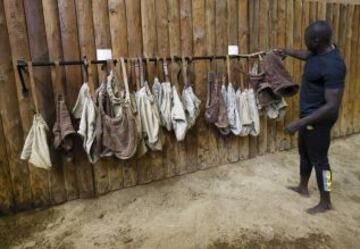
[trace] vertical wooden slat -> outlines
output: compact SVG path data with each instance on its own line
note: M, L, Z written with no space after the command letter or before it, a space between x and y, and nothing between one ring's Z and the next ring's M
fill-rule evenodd
M113 57L117 58L121 56L126 58L128 53L127 40L126 13L125 8L125 4L124 0L108 0L109 20L110 24L110 28L112 48Z
M82 147L81 142L79 137L74 137L74 156L72 161L63 160L65 180L65 185L67 190L68 200L76 199L79 197L90 197L93 193L93 187L88 188L83 186L89 185L92 186L91 166L87 159ZM75 2L72 0L65 0L61 1L58 1L58 8L59 14L61 35L62 51L64 60L72 60L76 58L80 59L79 43L78 38L78 32L76 22ZM66 103L69 110L71 110L76 101L79 90L82 84L81 72L81 68L77 66L66 66L65 69L66 82L65 80ZM90 174L86 175L88 171Z
M206 62L198 61L194 63L194 70L196 74L194 85L194 88L197 95L202 102L201 107L201 113L197 121L196 129L197 135L197 142L196 144L197 148L198 168L203 169L207 167L211 162L211 156L212 152L209 151L209 139L208 137L211 132L206 125L205 120L203 115L207 90L206 83ZM192 3L193 33L193 56L200 56L206 54L205 41L205 0L194 0Z
M215 48L216 40L216 4L215 0L206 0L205 5L205 18L206 40L206 55L212 55L216 54ZM217 138L216 132L218 132L214 127L206 123L207 128L209 133L208 138L209 153L213 156L208 159L211 160L212 158L212 163L206 167L212 167L217 165L220 161L220 152L217 143L218 143ZM214 70L213 68L211 69L208 70Z
M259 51L259 8L260 10L259 4L260 4L259 0L254 0L249 2L249 26L250 34L249 38L250 46L249 48L251 52ZM255 157L258 153L258 137L250 136L249 138L249 142L250 158ZM250 64L249 66L250 66L254 65L252 64L258 61L258 60L254 58L249 60Z
M249 51L249 1L247 0L243 0L245 1L239 1L238 11L238 20L239 52L242 53L248 53ZM241 160L243 160L249 158L250 151L249 148L249 137L247 136L245 137L241 137L239 140L239 156ZM240 60L240 65L242 70L246 70L246 65L244 60ZM245 76L240 71L240 80L242 84L239 85L244 85ZM243 90L245 89L240 89Z
M168 19L168 5L167 0L155 0L156 16L157 50L158 57L164 57L169 56L170 52L169 48L170 44L169 40ZM161 179L165 177L171 177L176 174L175 170L176 164L175 141L173 138L171 133L164 130L163 128L163 132L165 137L165 142L162 155L163 155L163 170L153 171L153 178L157 180ZM159 75L160 78L163 78L162 75ZM161 70L159 74L162 74Z
M327 11L326 9L327 5L325 0L320 0L318 4L317 15L317 19L320 20L326 20L326 11Z
M93 1L92 10L93 8L93 19L95 39L95 44L97 49L111 49L112 45L111 46L110 26L109 22L108 5L108 0L103 0L101 1ZM107 169L103 168L105 172L107 170L108 181L108 185L103 190L104 194L110 190L120 189L123 183L123 175L122 168L118 161L114 158L105 158L101 160L103 164L107 165ZM102 80L104 72L101 72L100 66L98 66L99 75L101 75L100 79ZM106 181L104 178L104 184Z
M7 153L6 139L5 136L3 126L2 117L0 114L0 215L10 213L11 211L14 207L15 206L13 192L13 188L10 175L9 160Z
M155 4L154 0L146 1L141 0L141 20L143 39L137 42L142 42L143 48L143 55L146 57L154 57L156 54L156 42L155 9ZM138 181L140 184L152 182L152 173L156 170L162 170L162 152L153 152L149 151L146 155L138 160ZM147 69L150 74L148 80L149 86L151 87L152 76L154 69L153 65L144 65L144 69Z
M303 42L303 38L302 19L303 15L302 8L302 0L295 0L294 3L294 23L293 40L293 44L294 48L299 49L301 49ZM300 60L295 60L294 63L294 69L293 73L295 81L299 84L301 84L302 72L302 64ZM299 94L297 94L293 99L293 109L292 111L293 115L293 119L298 119L299 115ZM296 135L292 137L292 146L296 148L297 142L297 135Z
M126 16L127 20L128 50L128 56L133 57L137 57L142 56L142 45L141 24L141 15L139 15L141 7L139 0L131 1L133 0L125 0ZM125 186L132 186L137 184L138 180L138 173L139 167L147 167L144 165L138 165L134 160L130 160L131 163L124 168L124 180Z
M3 1L10 45L6 47L11 50L11 54L4 48L4 55L10 62L10 56L12 56L13 72L16 72L16 64L16 60L21 58L26 59L30 59L30 54L28 44L26 24L23 5L22 1L16 1L6 0L8 1ZM19 163L12 169L12 174L14 179L15 193L17 208L24 209L30 207L32 200L32 192L39 193L44 193L41 191L36 191L39 189L32 189L34 188L31 181L31 176L34 176L33 172L37 172L37 169L22 167L25 164ZM22 129L27 133L31 126L33 113L32 109L31 100L29 97L22 97L20 80L17 72L15 76L16 87L18 99L18 104L20 113ZM6 46L7 42L4 37L7 37L7 31L3 29L4 34L2 43ZM9 91L9 94L14 100L15 94L14 92ZM22 144L23 138L18 137L16 141ZM18 136L25 136L21 132ZM12 102L13 106L17 105L13 102ZM9 115L14 115L11 111ZM16 149L20 150L22 149L18 148Z
M347 133L351 134L355 132L356 121L355 120L355 115L357 91L357 86L358 80L356 77L356 71L357 61L360 57L357 57L359 48L358 46L359 32L358 22L359 18L359 6L354 6L354 11L352 23L351 27L352 31L351 45L350 71L350 77L348 82L351 84L351 88L349 90L349 95L348 102L345 104L349 105L350 118Z
M343 103L344 111L344 117L345 123L343 127L343 134L346 135L350 134L351 130L351 98L350 98L353 87L354 81L352 77L351 70L352 65L351 64L351 54L356 52L354 49L353 51L351 46L352 42L352 37L353 35L352 24L354 20L354 15L355 5L351 4L353 5L348 5L348 11L345 29L346 31L344 56L348 71L347 74L347 83L346 81L347 86L345 88Z
M192 0L185 0L180 2L180 28L181 50L181 56L193 56L193 41L192 6ZM197 147L197 130L195 126L188 130L185 141L180 144L181 150L178 151L184 153L185 160L186 164L186 171L189 173L196 171L198 166ZM184 85L179 87L179 92L183 91ZM191 63L188 68L191 69L193 65ZM189 82L193 84L195 82Z
M288 48L293 48L294 46L293 36L294 32L294 1L292 0L290 1L286 1L286 25L285 29L286 31L285 42L285 46ZM286 100L288 104L288 111L286 112L285 119L285 125L289 124L291 122L297 118L298 117L294 117L294 98L289 98ZM294 62L293 58L287 58L285 61L285 65L287 69L291 75L294 75L293 68L294 70ZM286 143L285 144L285 149L290 149L292 146L292 140L293 136L286 135L287 139Z
M277 0L275 0L270 2L269 13L269 39L270 47L275 48L280 46L277 43L277 25L278 21L277 8ZM268 135L268 151L272 153L276 151L277 136L276 129L276 121L271 119L268 119L268 127L267 131Z
M344 58L346 66L347 66L349 70L349 60L348 62L349 52L347 48L348 46L348 39L351 38L351 32L348 27L349 21L350 10L350 6L349 5L341 4L340 9L340 16L339 43L339 47L342 54ZM347 121L348 115L347 110L347 106L346 104L341 106L339 124L340 132L340 136L342 136L346 135ZM347 84L344 91L343 99L343 103L347 103L347 100L349 85ZM349 74L347 74L347 76L346 80L348 80Z
M175 0L168 0L168 22L169 20L168 26L170 51L170 55L173 56L177 55L181 55L181 45L180 14L180 8L179 1ZM176 175L181 175L186 173L187 164L186 157L186 151L183 142L179 143L174 139L174 135L172 133L170 139L168 146L170 143L174 143L173 148L177 159L175 162L175 171ZM177 75L178 65L171 63L170 67L172 84L176 85L176 79ZM177 86L178 91L181 89Z
M216 13L215 22L215 31L216 37L215 50L215 54L219 55L226 54L227 52L228 37L227 36L227 1L216 0L216 8L215 15ZM218 132L217 131L217 136L219 155L219 160L220 160L219 164L223 164L227 163L227 159L230 152L226 149L226 145L228 138ZM226 73L225 62L221 60L217 60L216 63L217 70L221 75Z
M228 54L227 47L229 45L237 45L239 36L238 35L238 5L236 0L227 0L227 35L228 41L225 48L225 54ZM227 162L235 162L239 160L239 138L231 133L231 134L225 137L225 145L227 152ZM239 77L236 74L235 68L239 66L238 61L236 60L230 60L230 67L231 79L228 79L233 85L235 88L237 85Z
M310 23L311 23L317 20L318 6L318 2L316 1L309 1L310 3Z
M278 5L277 12L278 16L277 31L277 46L280 47L285 47L286 31L285 33L286 23L286 1L284 0L279 0L277 1ZM284 134L284 121L285 123L284 117L283 119L277 120L276 127L277 128L276 137L277 149L279 150L283 150L286 148L290 141L289 142L289 137Z
M357 59L356 64L356 83L355 81L356 87L354 93L354 95L360 92L360 60L357 58L360 58L360 32L359 30L358 42L357 46L358 46L357 54L356 55ZM360 130L360 102L358 101L355 102L354 115L354 130L355 132L359 132ZM356 20L359 24L360 20L360 7L359 5L355 7L357 8L359 13L359 18ZM354 99L355 101L355 96Z
M259 17L259 50L268 50L269 48L269 1L265 0L260 0L259 5L259 11L258 15ZM265 111L264 110L262 114L261 112L260 121L260 133L258 141L258 146L259 154L262 155L266 153L267 152L268 138L268 129L267 131L268 123L268 119Z
M42 0L42 12L40 16L43 17L45 27L44 28L44 35L46 35L47 43L42 46L47 46L49 53L49 58L51 61L58 60L62 60L62 53L60 31L58 15L56 1L52 0ZM76 176L76 167L73 161L69 162L65 159L62 162L64 173L65 188L67 193L67 199L70 200L76 199L80 196L77 188L78 180ZM55 68L52 68L52 86L55 95L62 94L62 90L61 86L56 86L56 81ZM58 152L52 152L59 161L55 169L51 171L55 174L54 178L56 179L56 174L61 174L59 169L61 161ZM49 84L50 79L46 79L46 84ZM57 183L53 183L52 186Z
M60 203L66 201L66 194L63 171L61 160L54 152L53 154L52 146L50 146L50 151L52 156L51 160L53 165L52 170L48 172L42 169L31 169L34 173L32 178L33 186L37 186L40 192L34 190L34 200L43 200L36 205L42 206L50 204L49 201L53 203ZM26 17L27 17L29 45L32 59L36 61L43 60L48 60L48 54L44 21L43 11L40 0L30 5L27 1L24 6ZM51 77L47 68L38 68L34 70L34 75L36 86L37 95L40 103L41 113L51 128L54 121L54 115L55 111L51 83ZM35 195L41 195L41 199L40 196L35 197ZM50 201L49 198L49 189L50 191Z
M340 4L336 3L337 4L333 4L333 39L335 43L339 46L339 41L340 41L339 37L340 23ZM335 125L332 133L334 137L338 137L340 134L340 126L341 114L341 110L339 113L339 119ZM342 52L341 50L340 52Z

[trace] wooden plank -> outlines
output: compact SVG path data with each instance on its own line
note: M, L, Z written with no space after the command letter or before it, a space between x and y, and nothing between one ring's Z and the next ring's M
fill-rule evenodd
M47 42L44 46L47 46L49 52L47 60L53 61L62 59L62 52L59 23L58 13L56 1L52 0L42 0L42 12L41 16L44 22L44 28L43 32L46 37L45 38ZM66 193L67 193L67 200L71 200L79 198L78 183L77 175L76 171L76 167L73 161L68 161L63 155L62 162ZM55 94L61 94L63 90L62 86L58 86L56 83L56 77L55 70L56 69L52 68L52 76L51 74L52 89ZM58 164L55 169L52 171L56 180L56 174L60 174ZM53 153L57 159L61 162L61 159L58 153ZM50 79L47 79L45 83L49 84ZM63 75L63 81L64 83L64 73ZM55 185L56 183L51 184Z
M8 49L3 49L4 56L9 60L7 61L2 61L4 67L9 71L8 63L12 60L13 70L8 76L10 78L8 82L14 84L12 73L16 72L16 60L20 58L30 59L30 55L27 36L25 16L24 15L24 7L21 0L15 1L8 0L3 2L4 6L2 13L5 9L6 20L8 31L5 29L0 29L5 33L1 37L5 39L1 43ZM32 175L32 168L23 167L24 163L18 162L11 167L11 168L15 191L15 196L18 209L28 209L32 203L32 190L36 193L42 192L33 189L33 186L28 174ZM20 120L16 115L16 111L13 107L8 114L8 116L14 118L9 125L4 123L4 128L7 133L7 129L16 122L21 123L22 128L26 133L31 128L33 110L32 112L31 98L26 98L22 97L21 88L21 83L17 72L15 75L16 88L16 93L10 91L9 92L6 97L12 97L11 101L16 100L15 95L17 93L18 105L13 102L5 102L13 105L10 106L19 106ZM16 144L21 147L15 147L19 153L21 149L25 133L21 133L11 138L16 141ZM9 37L9 45L6 39L6 37ZM17 131L19 131L21 127L17 127ZM10 99L6 98L6 101L10 101ZM4 122L8 120L6 117ZM15 90L10 88L8 90Z
M349 6L347 5L342 5L344 4L340 5L340 21L339 23L341 28L339 28L339 48L344 58L345 62L347 66L349 65L348 61L347 40L349 36L348 35L349 30L347 26L348 22L349 14ZM338 135L342 136L346 135L347 115L347 107L346 105L342 105L340 109L340 115L339 122L340 134ZM346 86L343 97L343 103L347 103L347 92L348 86Z
M318 2L314 1L310 1L310 23L315 22L317 20L318 6Z
M180 21L180 6L179 1L175 0L168 0L168 22L169 42L170 56L181 55L181 33L180 26L181 28ZM176 152L175 171L176 175L180 175L185 174L187 169L186 152L185 146L182 144L185 142L178 143L172 134L171 135L169 143L174 143L173 151L172 153ZM171 75L171 81L173 85L177 86L178 91L180 91L179 85L177 83L177 73L179 69L179 65L171 63L170 67Z
M277 8L277 0L275 0L270 2L269 13L269 39L270 47L275 48L280 47L277 43L277 25L278 21ZM271 119L268 119L268 127L267 131L268 135L268 151L272 153L276 151L277 138L276 127L276 121Z
M234 0L227 0L227 32L226 37L227 35L228 40L226 45L233 45L237 45L239 36L238 35L238 1ZM227 161L231 163L235 162L239 160L239 141L238 137L231 133L229 136L224 137L225 141L225 148L227 151ZM232 77L227 80L232 83L235 88L238 84L239 74L236 73L235 69L239 67L238 60L230 60L230 77ZM224 54L227 54L227 46L226 46L226 50Z
M333 13L333 39L336 44L339 45L339 40L340 22L340 4L334 4ZM335 125L332 132L333 137L337 137L340 136L340 125L341 115L341 111L339 113L339 119ZM340 52L342 52L341 50ZM341 110L341 108L339 109Z
M277 46L280 47L285 47L286 33L286 1L284 0L279 0L277 1L278 5L277 12L278 16L277 31ZM284 117L283 119L277 120L276 127L277 130L276 133L277 140L276 141L277 146L276 146L278 150L283 150L288 147L289 142L289 137L284 134L285 122Z
M249 1L247 0L243 0L245 1L239 1L238 11L238 33L239 39L238 37L239 51L241 53L248 53L249 51ZM239 142L239 158L242 160L249 158L250 151L249 148L249 137L247 136L245 137L240 137ZM240 85L243 85L245 80L245 76L240 71ZM246 70L246 65L244 60L240 60L240 66L242 70Z
M193 56L193 41L192 6L192 0L185 0L180 2L180 28L181 50L181 56ZM179 152L183 153L183 158L185 158L186 172L191 173L197 170L198 166L197 147L197 130L195 125L187 132L186 136L185 141L179 144L181 149L180 148ZM180 86L179 91L183 91L184 85ZM192 64L189 64L189 70L192 70L193 66ZM193 81L189 83L194 83Z
M126 0L125 2L127 23L128 47L128 56L133 57L138 57L142 56L142 46L141 25L141 16L139 15L140 11L140 0L131 1L133 0ZM141 170L141 167L145 167L145 165L138 165L136 161L130 160L128 165L124 169L124 180L125 186L132 186L137 184L139 176L138 175L139 170Z
M64 1L61 5L56 6L56 1L52 0L52 2L47 3L48 7L48 11L44 11L45 15L49 15L49 22L53 22L50 29L47 33L52 36L52 41L47 43L54 45L54 58L59 57L61 52L63 53L62 58L70 60L76 58L81 59L80 50L82 56L86 55L88 59L95 58L95 53L91 54L83 48L88 46L86 42L93 39L91 12L91 5L86 1L79 0L75 1L76 5L74 7L73 3ZM75 139L74 148L74 163L76 166L76 176L79 194L81 198L86 198L94 196L95 192L95 188L93 178L94 173L91 165L88 160L83 148L81 139L79 137ZM80 67L73 67L65 67L66 77L66 86L67 92L72 91L74 92L70 95L66 95L68 100L67 105L71 108L73 107L82 83ZM84 40L84 33L88 37ZM74 11L79 10L80 5L82 11ZM58 55L55 54L55 50L57 50ZM90 85L93 90L95 86ZM48 21L45 26L48 28ZM62 42L59 44L55 44L58 42ZM61 50L59 47L61 43ZM73 25L75 23L78 25Z
M317 15L317 19L320 20L326 20L326 12L327 4L325 0L320 0L318 3Z
M42 200L39 206L49 205L50 203L55 204L65 202L67 198L66 193L62 164L61 159L58 154L54 153L53 146L49 145L53 168L48 172L42 169L36 169L37 173L32 178L33 185L36 185L41 192L37 195L33 195L34 202L37 200ZM33 3L26 2L24 6L28 28L28 36L31 56L33 61L48 60L48 53L45 28L45 18L43 14L43 9L41 5L41 1L37 1L35 4ZM55 107L51 83L51 76L49 70L46 68L38 68L34 70L35 85L41 112L48 124L51 128L54 121ZM50 190L50 201L47 197Z
M269 48L269 12L270 2L266 0L260 0L259 5L259 12L257 13L259 20L259 50L268 50ZM260 134L258 140L258 150L260 155L264 155L267 151L268 143L268 133L267 129L268 125L268 119L265 111L261 112L260 113Z
M249 23L250 37L249 35L250 43L250 52L255 52L259 50L259 0L254 0L249 2L249 14L250 16ZM250 158L257 156L258 152L258 137L250 136L249 139L249 150ZM254 64L252 63L258 62L258 60L254 58L255 59L250 59L250 67Z
M359 132L360 130L360 105L359 101L357 101L355 102L354 115L354 123L355 127L354 132ZM354 94L359 93L360 89L360 60L358 59L357 59L356 66L356 89L354 92ZM358 43L357 58L358 58L360 58L360 32L359 30ZM359 18L357 20L358 24L360 21L360 10L358 10L359 14ZM359 6L358 6L355 7L358 9L360 8Z
M102 1L94 1L92 6L93 10L93 17L95 40L96 48L112 48L110 29L109 17L108 10L108 0L104 0ZM103 163L107 165L108 185L108 189L104 189L104 193L111 191L116 190L121 188L123 184L123 170L119 161L114 158L104 158ZM98 66L99 76L101 70L100 66Z
M294 34L294 1L292 0L290 1L286 1L286 22L285 28L286 32L285 39L285 47L289 48L293 48L294 47L294 43L293 36L289 34ZM286 100L288 104L288 111L287 111L284 119L285 121L285 125L286 125L295 120L298 117L294 117L293 106L294 98L287 98ZM294 59L292 58L287 58L285 61L285 65L287 69L292 76L294 75L293 68L294 70ZM293 136L287 135L286 134L286 138L285 149L288 149L287 150L292 148L292 140Z
M295 0L294 3L294 19L293 44L294 48L299 49L301 49L303 41L302 16L303 18L302 5L302 0ZM299 84L301 84L302 76L302 64L300 60L294 60L294 69L293 73L295 81ZM297 94L293 99L293 119L298 119L299 117L299 95L301 94ZM296 134L296 135L292 137L292 147L296 147L297 145L297 138L298 134Z
M227 5L226 1L216 0L216 5L215 16L216 14L215 23L215 32L216 36L215 45L215 55L222 55L227 53L227 46L228 42L227 31ZM226 147L226 145L228 138L221 134L217 130L217 142L219 154L219 164L226 164L228 161L229 152ZM226 73L225 61L217 60L216 62L216 66L218 73L222 74Z
M156 37L155 2L154 0L146 1L141 0L141 14L142 36L143 34L142 40L137 42L142 42L143 49L143 53L144 57L152 57L156 56ZM148 183L152 181L152 174L157 170L163 171L162 152L155 152L149 151L146 155L138 160L138 180L140 184ZM154 66L152 65L144 65L144 69L149 69L148 72L150 73L149 77L153 76ZM148 78L148 82L151 87L151 80L152 79Z
M351 45L352 43L352 39L353 33L352 26L354 15L355 5L348 5L347 17L345 29L346 31L345 45L344 56L345 61L348 70L347 75L347 80L345 89L343 102L344 112L344 116L343 135L347 135L351 134L351 97L351 93L353 86L354 81L352 77L351 70L351 54L357 52L352 49Z
M211 130L207 126L203 115L205 107L205 101L207 93L206 80L206 66L207 68L206 62L202 61L196 61L194 66L194 70L196 74L194 85L194 89L198 97L202 102L200 109L201 113L198 118L196 126L197 138L197 144L196 142L197 149L198 165L198 169L205 169L207 165L211 164L211 156L212 152L209 151L209 140L208 136L211 134ZM194 56L200 56L206 54L205 40L206 36L205 27L205 0L194 0L192 3L193 34L193 52Z
M110 24L110 28L112 48L112 53L115 58L121 57L127 57L128 48L127 45L127 38L126 17L125 4L124 0L108 0L109 20Z
M212 55L216 54L215 48L216 40L216 21L215 23L216 15L216 4L215 0L206 0L205 5L205 14L206 20L205 18L206 40L206 55ZM220 159L221 155L218 146L217 136L217 132L216 128L206 123L209 132L208 137L208 141L209 151L211 154L212 163L206 167L212 167L216 166L220 163ZM210 72L215 69L208 67Z
M330 23L332 26L333 20L333 4L331 3L327 3L326 8L326 21Z
M168 18L168 5L167 0L155 0L156 17L157 49L157 55L163 58L164 57L169 56L170 52L169 47L170 42L169 41ZM165 138L165 142L162 155L163 159L163 170L159 169L153 172L153 178L157 180L161 179L165 177L171 177L175 175L176 165L175 140L170 132L166 132L164 128L163 131Z
M0 114L0 215L7 214L8 214L14 209L15 205L13 193L13 188L11 180L9 164L9 159L7 153L6 139L5 136L2 121L2 117Z
M351 134L355 132L356 120L355 118L356 112L355 113L356 108L357 90L358 90L357 86L358 80L357 75L357 61L359 57L357 57L359 48L358 44L359 34L359 22L360 15L359 10L360 10L359 6L354 6L354 11L352 23L351 27L352 31L351 45L350 71L350 77L348 81L351 85L349 89L349 99L347 103L349 106L349 114L350 118L347 133Z

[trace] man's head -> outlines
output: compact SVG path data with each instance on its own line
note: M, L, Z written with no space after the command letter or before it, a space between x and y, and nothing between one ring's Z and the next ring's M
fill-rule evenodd
M306 28L305 33L305 43L308 49L309 50L314 53L318 53L322 51L330 45L331 45L332 39L332 31L331 27L328 22L324 21L317 21L312 23Z

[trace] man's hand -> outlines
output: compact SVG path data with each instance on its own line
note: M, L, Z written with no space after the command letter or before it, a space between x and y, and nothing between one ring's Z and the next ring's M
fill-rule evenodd
M275 54L283 58L285 58L287 56L287 52L286 49L280 48L275 49L273 50Z
M291 135L295 133L301 128L302 124L300 120L299 120L292 122L286 126L285 130L284 130L286 134L291 134Z

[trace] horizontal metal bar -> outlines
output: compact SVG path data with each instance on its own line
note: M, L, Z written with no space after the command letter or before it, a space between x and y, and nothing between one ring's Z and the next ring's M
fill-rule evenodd
M220 59L224 60L228 57L225 55L218 55L214 56L197 56L191 57L187 56L184 58L189 59L192 61L197 60L214 60L214 59L218 60ZM177 56L172 56L174 57L169 57L163 58L159 57L145 58L140 58L145 62L150 61L155 62L159 60L164 60L170 61L174 60L177 61L181 61L183 57ZM266 53L266 51L261 51L259 52L247 54L229 55L229 59L249 58L258 56ZM76 60L72 61L59 61L59 65L65 66L70 65L82 65L84 64L84 60ZM55 63L51 61L47 61L49 62L34 62L32 63L33 67L51 66L55 66ZM88 62L92 63L90 64L106 64L107 60L92 60ZM17 65L20 67L27 67L27 65L26 61L22 60L18 60ZM130 60L132 59L130 58L124 58L125 63L126 62ZM115 64L118 60L114 60Z

